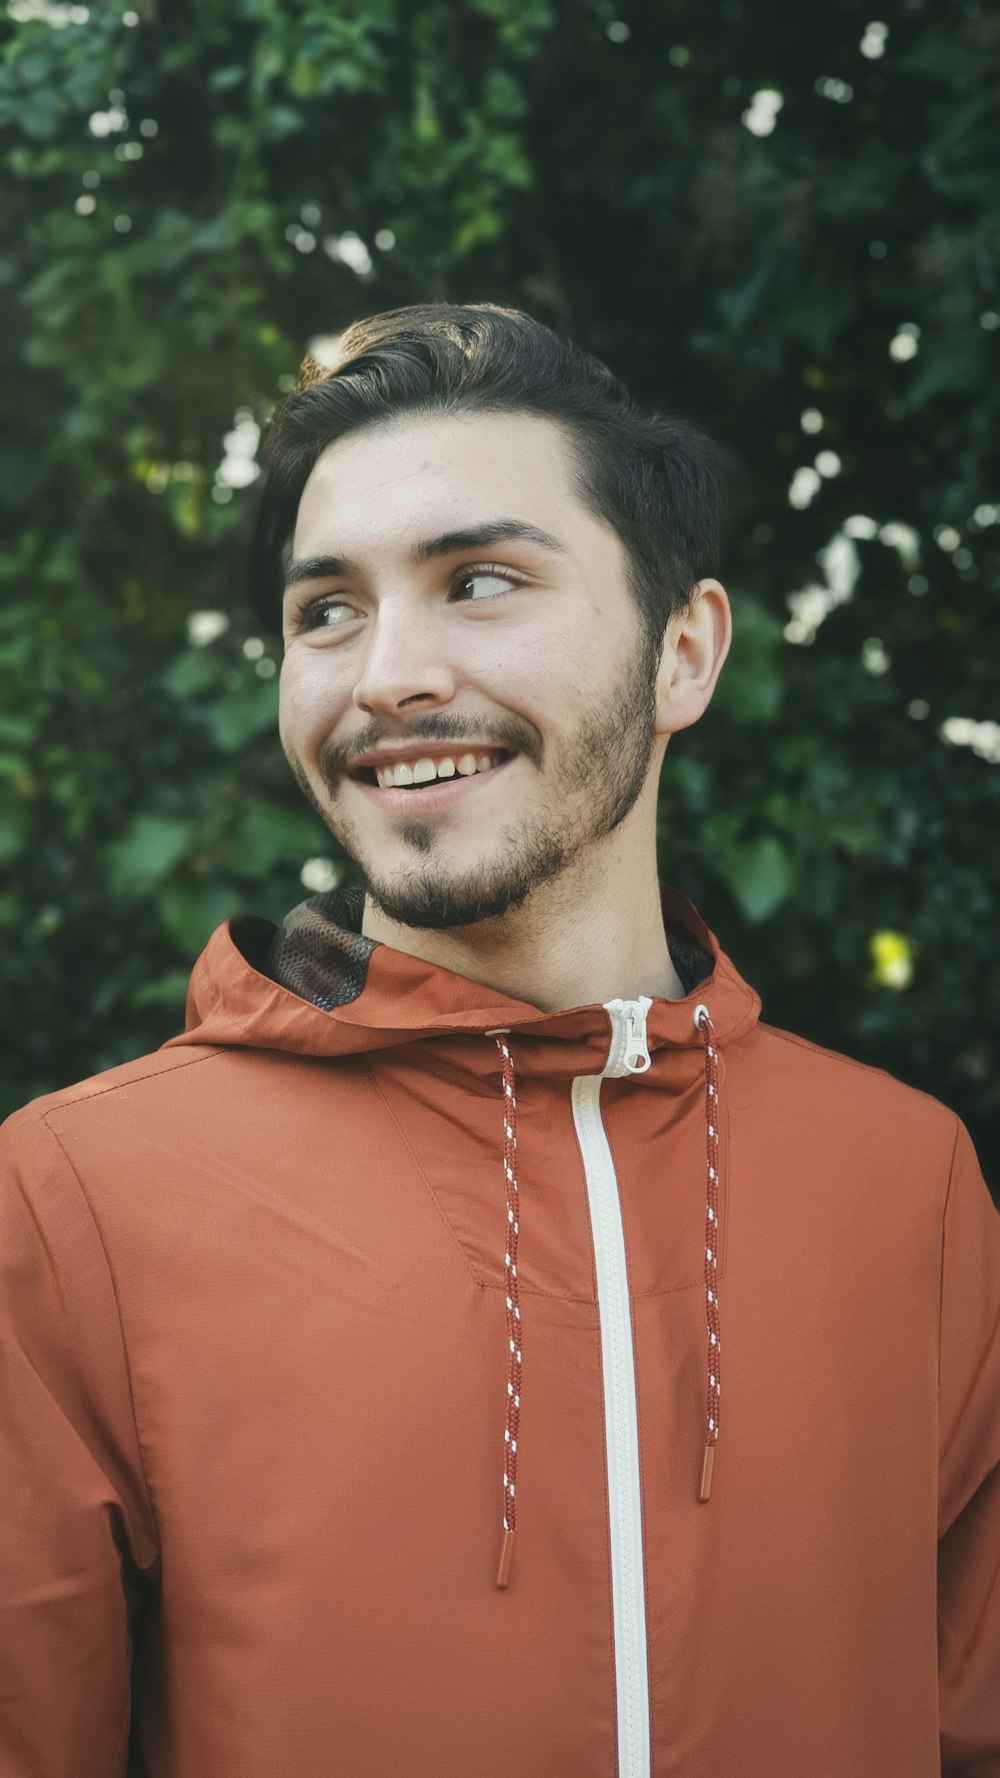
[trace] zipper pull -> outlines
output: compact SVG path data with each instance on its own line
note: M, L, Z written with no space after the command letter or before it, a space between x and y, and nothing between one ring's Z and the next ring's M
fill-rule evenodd
M647 1013L652 1004L651 998L643 996L636 1000L615 999L605 1004L605 1009L611 1017L613 1034L612 1064L607 1071L611 1074L637 1074L646 1072L651 1066L651 1059L647 1045L646 1026Z
M625 1064L631 1074L645 1072L651 1065L651 1058L647 1047L646 1030L646 1011L641 1002L627 1003L627 1009L625 1014L626 1034Z

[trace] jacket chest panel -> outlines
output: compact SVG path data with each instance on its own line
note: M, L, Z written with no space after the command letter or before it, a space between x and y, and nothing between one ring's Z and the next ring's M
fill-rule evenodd
M697 1079L682 1092L659 1085L655 1074L647 1080L603 1081L598 1102L621 1202L631 1295L704 1287L704 1244L707 1165L703 1082ZM495 1217L504 1211L502 1103L498 1072L496 1090L460 1086L422 1063L372 1063L378 1089L476 1275L484 1283L503 1286L503 1243L495 1234ZM522 1292L595 1300L594 1258L585 1165L573 1112L572 1083L524 1077L517 1088L517 1172L520 1202L519 1280ZM721 1227L720 1272L725 1268L729 1170L723 1161L720 1188ZM724 1155L729 1132L724 1105L720 1136Z
M165 1610L160 1631L173 1684L195 1714L193 1746L219 1733L233 1688L261 1704L240 1708L250 1773L282 1771L283 1747L312 1748L318 1771L333 1749L344 1770L502 1774L516 1752L519 1771L605 1778L614 1765L615 1723L599 1343L594 1311L585 1305L540 1299L532 1328L530 1383L522 1408L520 1488L524 1499L514 1578L504 1593L494 1587L501 1505L502 1430L506 1365L503 1307L497 1293L470 1284L447 1300L423 1305L418 1296L378 1297L363 1317L355 1304L300 1299L292 1315L281 1294L217 1316L212 1343L178 1337L153 1371L149 1354L139 1355L137 1405L162 1535Z

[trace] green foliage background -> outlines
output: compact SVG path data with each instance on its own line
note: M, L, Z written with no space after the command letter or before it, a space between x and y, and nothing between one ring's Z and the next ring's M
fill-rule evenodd
M709 717L670 749L662 809L663 873L694 898L763 997L766 1017L927 1088L966 1118L995 1187L1000 1173L1000 971L995 891L1000 821L998 457L1000 306L999 14L991 6L893 2L872 33L871 0L804 9L793 0L464 0L179 0L135 9L10 0L0 81L4 192L0 269L0 501L5 519L0 610L0 926L4 1006L1 1109L155 1046L179 1025L189 965L215 924L241 908L278 918L302 896L305 859L343 860L293 785L275 736L277 642L259 635L239 600L239 543L253 494L252 442L312 340L380 308L424 300L494 300L527 308L605 358L649 405L693 414L735 448L743 467L725 558L738 638ZM199 646L188 635L193 612L225 612L229 628Z

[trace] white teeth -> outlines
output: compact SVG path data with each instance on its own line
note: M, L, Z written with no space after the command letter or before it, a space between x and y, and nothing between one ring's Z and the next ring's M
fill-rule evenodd
M456 775L470 776L490 769L497 761L494 755L485 753L478 755L468 752L455 759L449 755L435 761L428 755L411 762L400 761L393 765L374 768L378 787L384 789L428 783L438 779L448 779Z

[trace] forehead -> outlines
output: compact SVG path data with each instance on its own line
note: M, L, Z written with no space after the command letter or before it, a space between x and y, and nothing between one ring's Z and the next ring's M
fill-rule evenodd
M508 414L429 415L378 422L335 442L321 454L307 481L298 508L292 551L295 559L325 551L359 558L378 549L408 551L416 537L460 527L502 513L557 533L576 555L603 544L605 551L618 545L614 531L582 505L575 485L576 465L566 436L559 424L540 415Z

